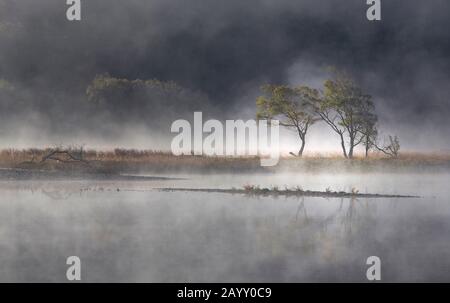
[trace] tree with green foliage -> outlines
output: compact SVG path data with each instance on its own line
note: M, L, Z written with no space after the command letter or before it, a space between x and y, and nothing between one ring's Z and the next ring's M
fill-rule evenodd
M353 158L355 147L364 142L365 139L375 134L374 128L377 120L371 96L363 93L360 87L355 84L353 80L343 73L336 73L334 79L325 81L323 95L315 101L315 111L320 118L335 132L339 135L340 140L343 153L346 158ZM370 140L365 147L371 146Z
M367 158L371 149L375 148L376 143L378 135L378 129L377 129L375 124L372 124L368 123L366 128L363 131L363 142L365 154L366 159Z
M378 118L374 111L375 110L374 105L371 101L367 103L363 103L361 113L362 122L361 120L362 125L361 129L362 139L362 143L364 147L365 157L367 158L371 149L374 149L378 138L378 130L377 128Z
M86 92L89 101L100 104L101 103L112 103L114 99L120 98L128 98L128 102L130 97L139 97L145 93L151 93L156 96L162 98L167 98L181 93L183 89L175 83L171 81L169 82L164 82L156 79L144 80L137 79L133 80L112 77L106 73L95 77L91 84L87 87Z
M127 123L131 122L148 125L156 129L166 128L167 120L174 120L182 118L188 113L202 109L214 114L214 108L211 107L207 96L201 93L182 87L171 81L167 82L154 79L143 80L139 79L134 79L118 78L105 74L96 76L86 89L87 102L86 105L92 113L96 113L113 120L117 123Z
M261 88L265 95L258 97L256 102L257 108L257 118L270 120L277 119L280 125L293 130L297 133L301 141L301 145L297 154L300 158L303 154L306 142L306 137L309 127L317 121L308 95L304 93L302 88L294 88L284 85L266 85Z

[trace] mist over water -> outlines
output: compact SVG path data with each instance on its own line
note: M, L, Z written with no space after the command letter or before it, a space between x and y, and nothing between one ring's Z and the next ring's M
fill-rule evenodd
M450 149L450 69L449 0L399 0L382 2L382 22L367 22L365 0L235 0L219 1L197 0L82 0L82 20L70 23L66 17L67 4L61 0L0 0L0 150L4 148L0 173L0 282L66 282L67 256L81 257L81 282L366 282L367 257L380 256L383 282L450 281L450 174L448 153ZM247 120L256 118L256 100L263 84L322 87L330 66L349 73L365 93L373 97L380 142L388 135L399 136L401 149L398 159L371 157L367 159L337 159L341 154L340 137L323 121L315 123L308 132L304 159L282 159L279 166L266 170L243 159L186 157L178 159L168 153L129 152L123 149L148 149L168 152L175 134L170 132L172 123L177 119L193 120L194 112L202 112L204 120ZM247 185L322 191L338 191L395 195L414 195L420 198L336 198L265 196L204 192L162 192L159 188L231 189ZM283 157L299 150L299 133L282 127L279 146ZM183 179L134 181L105 181L123 179L122 172L153 176L163 170ZM47 152L29 150L16 157L17 149L60 147L61 158L49 158ZM100 150L120 148L104 159ZM363 152L361 143L357 148L358 157ZM68 152L78 150L79 159ZM82 158L85 150L92 158Z
M450 229L450 206L448 202L450 177L449 173L423 174L358 174L334 175L323 173L311 174L291 173L274 175L190 175L188 179L176 181L134 182L45 181L2 182L0 205L0 278L2 282L65 281L66 257L73 255L80 256L82 264L82 282L260 282L359 281L366 281L367 257L374 255L382 259L382 281L447 281L450 277L450 244L447 239ZM301 185L306 189L324 190L328 187L334 190L349 190L353 186L362 192L421 195L416 199L343 199L264 197L210 193L178 192L160 192L154 188L169 187L223 188L240 187L245 183L279 187Z

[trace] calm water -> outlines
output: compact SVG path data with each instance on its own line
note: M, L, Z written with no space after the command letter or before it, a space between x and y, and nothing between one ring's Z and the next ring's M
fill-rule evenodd
M148 182L0 182L0 282L19 281L66 281L66 257L73 255L80 256L82 264L82 282L259 282L366 281L367 257L374 255L382 259L382 281L450 281L450 174L278 174L261 175L183 175L187 180ZM241 187L245 184L257 184L263 186L298 186L312 190L350 190L356 187L360 192L421 195L421 199L348 199L247 197L242 195L184 192L161 192L153 188L162 187L193 187L216 188Z

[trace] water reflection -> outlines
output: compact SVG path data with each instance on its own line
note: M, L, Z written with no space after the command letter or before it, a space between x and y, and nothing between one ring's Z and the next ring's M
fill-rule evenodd
M169 186L162 181L149 183L143 182L1 182L0 187L0 281L65 281L65 258L73 254L82 259L82 280L96 282L244 282L365 281L366 258L374 254L382 259L382 280L387 281L448 281L450 277L450 208L448 202L448 175L435 175L424 181L421 175L414 176L408 175L406 179L401 176L385 176L382 180L373 176L366 191L387 193L422 194L424 199L337 199L281 197L251 197L214 193L159 192L153 188ZM193 178L175 186L215 186L220 178L222 186L237 186L243 182L258 184L292 185L299 180L310 180L303 188L322 189L332 185L336 190L341 185L328 183L328 176L323 176L324 183L320 184L320 178L299 175L274 177L254 176L223 177ZM368 180L370 176L361 177L347 176L349 187Z

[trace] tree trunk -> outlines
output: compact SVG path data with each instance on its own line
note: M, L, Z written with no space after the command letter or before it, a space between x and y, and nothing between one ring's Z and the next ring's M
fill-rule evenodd
M298 156L301 157L302 157L305 146L306 141L304 137L301 141L302 141L301 147L298 153Z
M350 138L350 143L348 155L348 158L351 159L353 158L354 142L354 138L352 135Z
M349 148L348 157L349 159L353 159L353 154L354 146L352 145L351 144Z
M353 147L350 147L349 151L348 156L349 159L353 159Z
M370 140L369 136L366 136L365 149L365 158L368 158L368 153L371 147L371 144L369 140Z
M345 146L345 143L344 138L342 133L338 134L340 135L341 141L341 145L343 152L345 158L348 158Z

